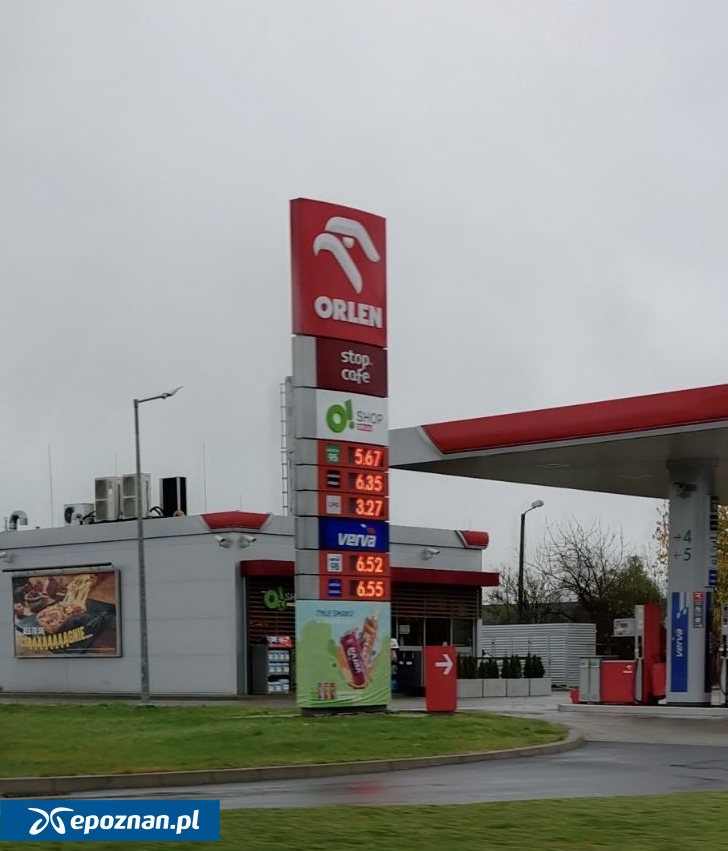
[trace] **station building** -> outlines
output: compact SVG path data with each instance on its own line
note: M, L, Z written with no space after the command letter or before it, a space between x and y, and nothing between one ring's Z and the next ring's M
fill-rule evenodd
M272 636L288 636L295 654L294 517L231 510L194 516L150 517L144 520L150 682L152 696L236 696L263 692L255 688L254 650ZM8 601L0 607L0 686L7 695L31 693L137 695L140 682L140 626L137 533L135 521L123 520L0 532L0 599ZM488 544L488 532L390 526L392 579L392 632L403 654L419 655L426 644L455 644L461 653L476 653L483 587L498 585L498 573L483 572L482 553ZM294 664L290 665L290 691L295 691Z

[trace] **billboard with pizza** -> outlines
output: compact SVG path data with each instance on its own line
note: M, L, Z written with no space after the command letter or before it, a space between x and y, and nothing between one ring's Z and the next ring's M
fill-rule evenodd
M119 580L117 570L87 571L75 572L44 572L12 577L12 589L15 656L19 658L46 658L75 656L90 657L115 657L121 655L119 620Z
M295 199L291 204L292 313L294 334L357 342L383 348L387 347L386 279L386 222L384 218L348 207L307 199Z

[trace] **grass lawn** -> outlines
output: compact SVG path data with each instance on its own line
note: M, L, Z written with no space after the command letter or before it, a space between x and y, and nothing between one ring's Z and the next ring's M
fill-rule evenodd
M567 729L540 721L477 713L437 716L391 714L349 716L305 717L285 711L233 706L158 707L145 709L124 705L7 705L0 705L0 777L139 772L176 769L183 770L329 762L444 754L542 744L564 739Z
M515 851L571 851L582 849L608 851L679 851L701 847L717 849L726 847L726 815L728 811L728 793L692 793L672 796L515 802L456 806L383 808L348 807L317 809L223 811L220 843L181 842L135 843L135 851L191 851L204 848L222 851L352 851L375 849L405 851L487 851L491 849L511 849ZM75 846L66 842L34 843L32 847L41 851L64 851ZM112 851L119 843L96 842L92 847Z

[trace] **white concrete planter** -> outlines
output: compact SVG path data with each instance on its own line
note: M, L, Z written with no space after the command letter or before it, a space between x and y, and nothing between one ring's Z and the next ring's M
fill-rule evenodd
M483 679L483 698L501 698L506 697L506 681L501 679Z
M503 681L506 683L506 697L527 697L529 694L529 680L521 678L517 679L507 679Z
M551 694L552 686L550 677L544 677L542 678L536 678L528 680L530 691L530 696L547 696Z
M478 698L482 697L482 680L478 679L457 679L457 698Z

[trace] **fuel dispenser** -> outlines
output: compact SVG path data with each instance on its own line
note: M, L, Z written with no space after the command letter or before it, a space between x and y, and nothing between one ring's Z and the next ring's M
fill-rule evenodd
M661 609L659 604L645 604L635 606L635 681L634 685L635 703L646 704L656 703L658 699L665 696L664 684L666 665L665 631L662 625Z
M720 674L719 679L721 692L723 696L723 704L728 707L728 603L722 604L721 621L720 658Z
M661 698L665 697L666 685L666 633L662 623L662 612L659 604L635 605L634 618L616 619L614 623L614 638L633 638L632 658L628 660L602 659L601 664L600 684L601 688L599 702L612 705L655 704Z

